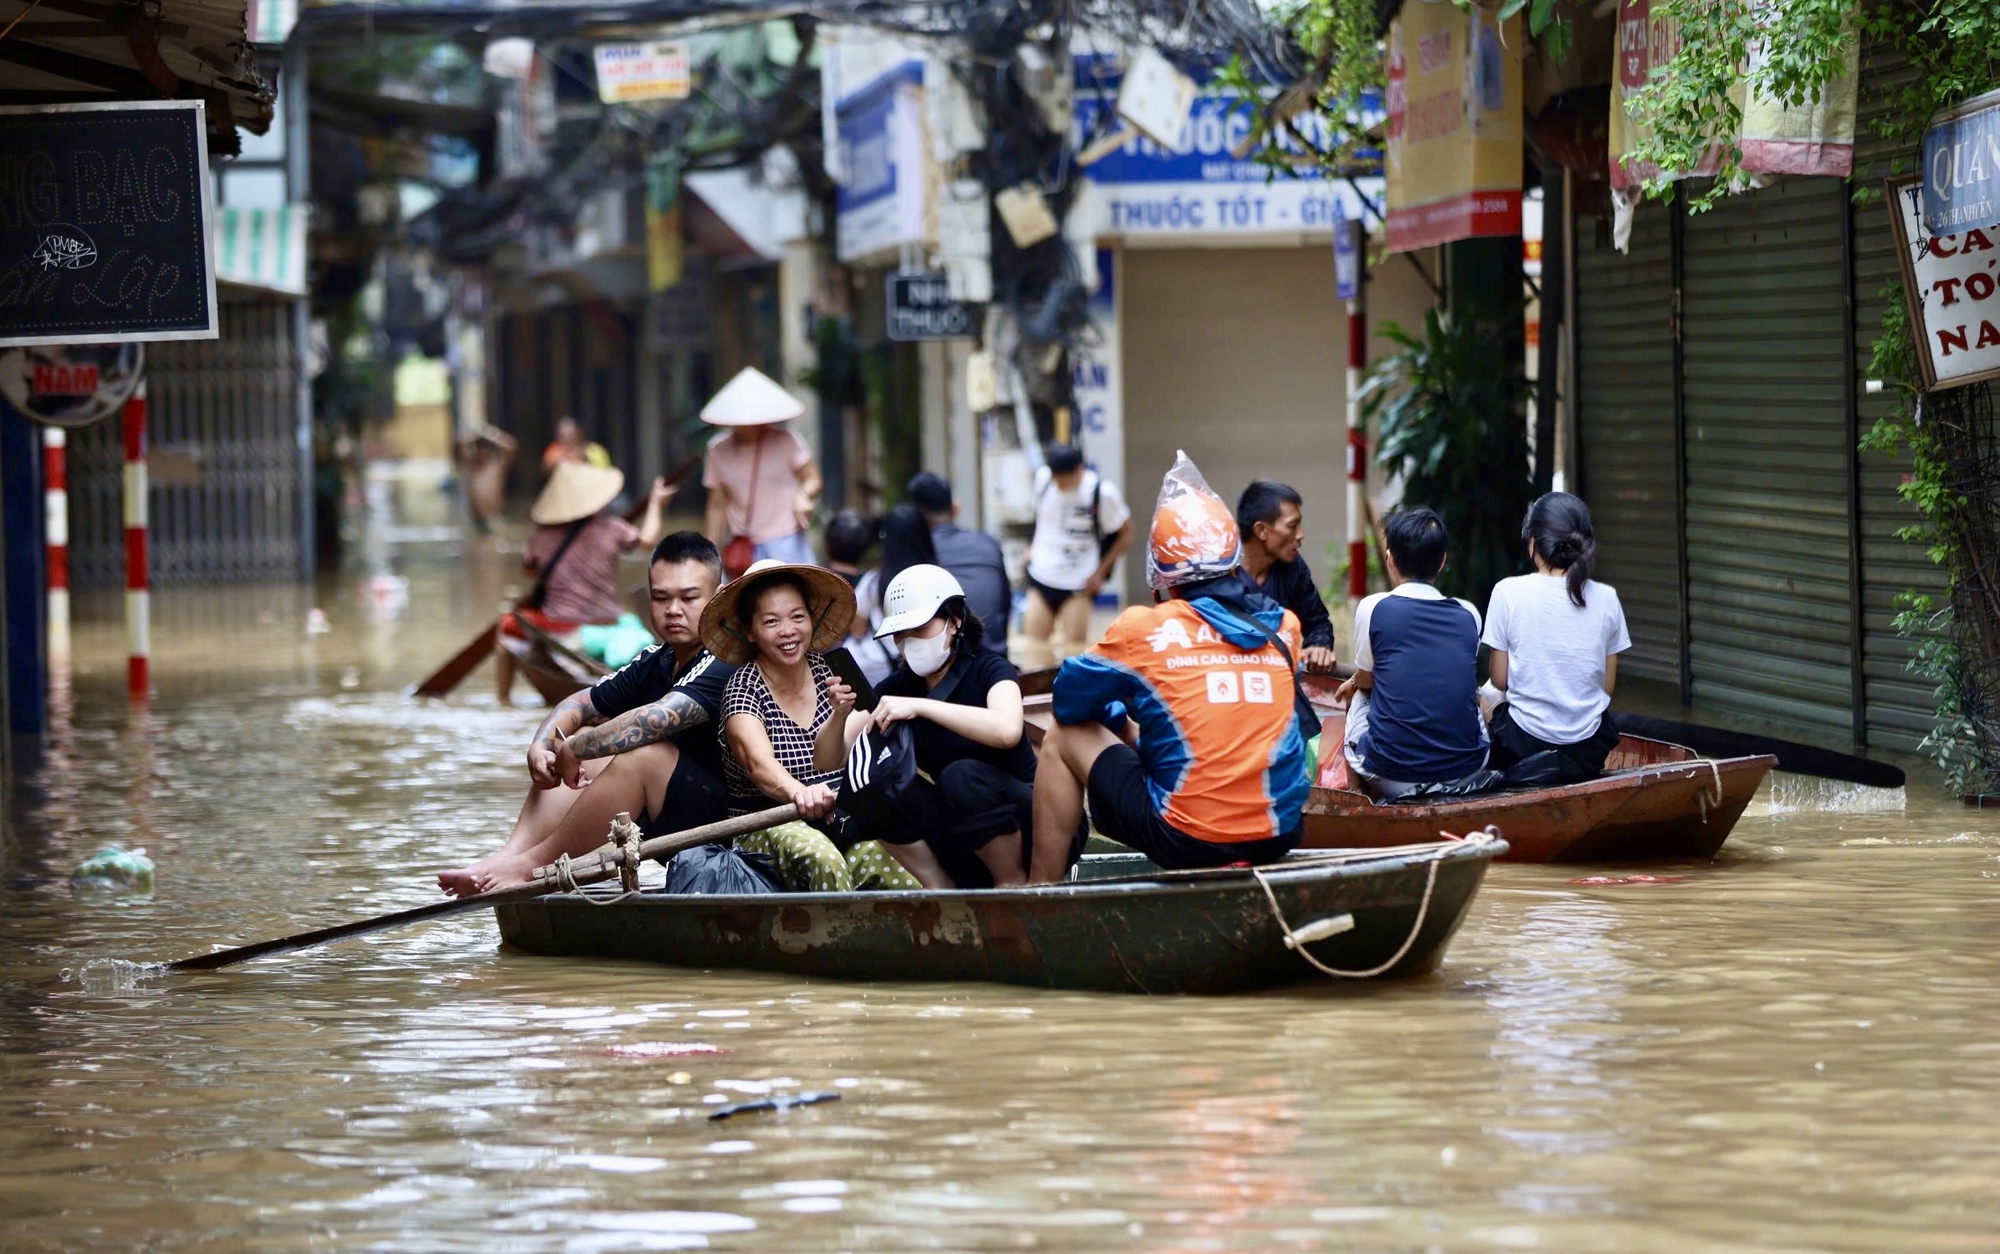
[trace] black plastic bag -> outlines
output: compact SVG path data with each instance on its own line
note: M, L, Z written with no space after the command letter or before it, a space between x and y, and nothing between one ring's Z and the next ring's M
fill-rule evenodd
M785 891L770 860L761 854L743 852L724 844L711 844L684 851L674 856L668 867L665 892L674 894L768 895Z

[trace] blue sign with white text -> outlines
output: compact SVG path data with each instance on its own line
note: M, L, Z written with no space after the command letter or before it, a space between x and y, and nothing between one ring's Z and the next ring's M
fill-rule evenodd
M1938 237L2000 224L2000 91L1990 92L1962 103L1929 128L1924 137L1923 224L1928 235Z

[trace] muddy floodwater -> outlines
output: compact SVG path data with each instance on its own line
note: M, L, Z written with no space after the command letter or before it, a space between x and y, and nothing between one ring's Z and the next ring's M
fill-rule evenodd
M136 966L434 900L433 873L487 851L504 835L525 785L521 753L537 713L498 708L484 670L449 704L414 705L401 692L454 650L505 592L505 562L480 543L403 545L408 588L352 571L320 588L159 595L155 609L157 698L146 713L127 713L116 603L85 604L70 689L41 763L28 765L0 859L0 1250L1314 1250L2000 1249L2000 824L1939 795L1934 777L1914 769L1907 797L1782 776L1758 799L1714 864L1647 868L1661 883L1588 884L1605 869L1496 866L1435 978L1211 1000L1071 994L991 986L846 984L502 953L491 917L473 915L205 975L165 976ZM71 894L70 869L109 841L145 846L159 867L148 898ZM839 1090L840 1103L711 1123L716 1105L798 1088ZM333 630L305 630L316 601Z

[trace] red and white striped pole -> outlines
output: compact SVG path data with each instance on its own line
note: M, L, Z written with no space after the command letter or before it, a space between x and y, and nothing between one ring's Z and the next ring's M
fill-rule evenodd
M43 427L45 498L45 532L47 584L47 644L51 659L67 659L70 649L70 586L68 561L66 455L66 431L59 427Z
M149 700L150 616L148 538L148 481L145 457L146 387L142 381L132 397L126 401L122 415L124 450L124 509L126 576L126 616L128 632L128 696L135 703Z
M1348 597L1356 601L1367 595L1367 541L1366 492L1367 441L1359 397L1366 361L1365 275L1361 273L1362 263L1357 254L1357 276L1352 297L1346 301L1348 342L1346 378L1347 480ZM1355 231L1357 253L1366 244L1357 221L1336 228Z

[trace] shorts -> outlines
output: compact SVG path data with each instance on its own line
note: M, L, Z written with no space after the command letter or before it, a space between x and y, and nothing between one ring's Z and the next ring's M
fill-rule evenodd
M526 620L546 634L557 637L568 637L585 624L572 621L553 619L540 609L521 606L503 615L501 622L501 633L521 640L530 638L516 620L521 619Z
M947 764L934 782L917 778L904 804L919 817L904 830L892 833L870 833L887 844L927 843L956 885L962 888L992 887L991 871L977 853L996 837L1013 833L1021 834L1023 871L1027 871L1032 851L1033 815L1033 785L989 763L975 759L964 759ZM1069 860L1074 863L1088 837L1088 825L1080 823Z
M1593 778L1601 774L1610 753L1620 741L1621 735L1610 712L1603 714L1597 729L1585 740L1567 745L1544 741L1522 730L1512 716L1511 705L1504 702L1494 709L1488 728L1491 746L1488 764L1493 769L1508 771L1525 759L1539 752L1553 751L1568 761L1578 778Z
M1082 589L1064 589L1056 588L1041 582L1030 575L1023 575L1030 590L1040 598L1053 614L1059 612L1068 600L1084 594Z
M790 564L809 565L816 564L809 539L803 530L769 540L756 543L754 547L754 560L774 560Z
M1093 764L1087 786L1090 816L1099 833L1146 855L1164 870L1222 867L1238 863L1262 864L1279 861L1300 843L1302 829L1266 839L1238 842L1211 842L1188 835L1167 823L1154 806L1144 768L1136 750L1120 743L1104 750Z
M649 839L723 821L728 815L728 795L726 787L717 774L682 751L662 799L658 815L647 813L637 817L642 834Z

